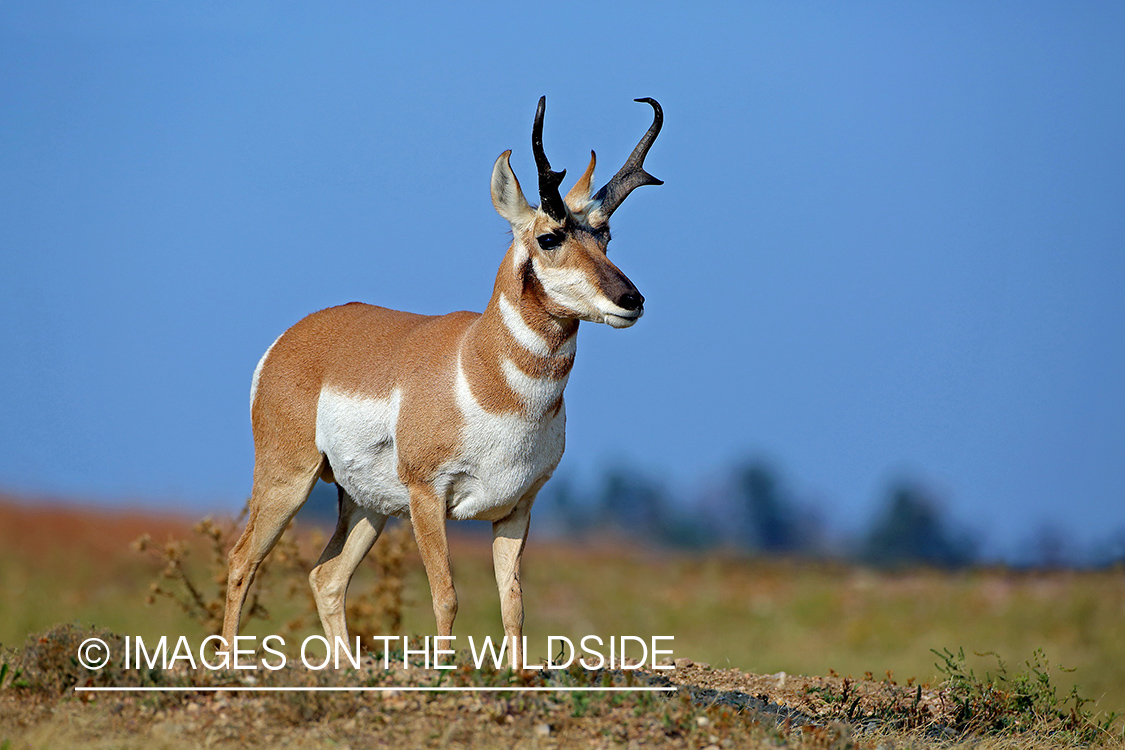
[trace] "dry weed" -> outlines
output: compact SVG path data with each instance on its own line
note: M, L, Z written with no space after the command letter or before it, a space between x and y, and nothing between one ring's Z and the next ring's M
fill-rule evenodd
M146 597L146 603L152 605L160 598L169 600L200 625L207 634L218 634L222 627L228 577L227 556L248 513L245 508L236 520L226 523L217 522L208 515L191 529L208 552L206 572L202 577L187 564L194 546L192 541L170 537L161 543L146 533L132 543L133 550L147 555L162 566ZM320 620L307 576L316 562L304 550L323 547L324 537L318 530L306 535L298 533L292 522L258 569L242 617L243 624L255 618L269 620L272 616L263 601L280 597L304 600L304 605L298 614L279 626L278 634L284 636L315 627ZM400 634L403 614L403 587L414 539L407 523L390 523L367 558L377 574L371 589L348 592L347 612L350 631L366 640L372 635Z

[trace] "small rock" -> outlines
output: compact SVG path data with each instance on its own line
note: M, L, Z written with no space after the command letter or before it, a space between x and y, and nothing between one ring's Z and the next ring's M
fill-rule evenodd
M784 688L787 679L787 675L783 670L771 676L776 680L776 687L779 689Z
M707 670L711 669L711 664L704 662L698 662L694 664L701 669Z
M701 728L707 727L710 723L709 719L705 716L699 716L696 720L697 725Z
M678 669L691 667L694 663L691 659L687 658L678 658L674 660L674 666Z
M155 736L168 739L175 738L181 734L181 730L179 726L171 722L163 721L154 724L151 728L151 733Z
M540 737L550 737L552 730L550 725L546 723L540 723L535 726L535 734Z

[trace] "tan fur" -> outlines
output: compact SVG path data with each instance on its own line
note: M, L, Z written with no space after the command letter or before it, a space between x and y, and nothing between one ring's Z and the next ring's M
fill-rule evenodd
M596 153L592 150L590 160L584 173L570 190L564 198L567 205L571 211L576 213L584 210L590 198L591 188L596 162Z
M537 437L563 410L561 388L573 365L578 315L550 295L534 269L565 269L615 306L619 326L632 323L632 313L611 300L638 306L644 299L605 255L608 233L587 218L595 158L565 198L570 212L562 223L529 206L504 152L495 164L492 181L493 204L512 225L514 240L498 270L492 296L483 313L459 312L429 317L355 302L323 310L303 318L276 341L261 363L252 400L252 423L255 447L254 479L247 526L231 553L223 636L232 644L248 588L259 565L319 479L331 482L339 475L318 447L318 406L324 392L389 404L399 397L393 442L398 462L394 472L409 494L409 514L430 584L439 635L450 636L457 608L445 529L455 485L449 475L470 445L489 445L471 434L456 393L459 363L473 403L486 414L508 415ZM328 638L347 635L343 601L351 575L380 535L387 518L372 503L360 504L341 489L338 527L309 577ZM514 637L513 665L520 665L523 612L519 572L534 497L558 464L554 453L543 452L543 472L528 475L519 495L478 511L493 522L493 553L505 634ZM503 297L547 352L530 351L509 328L500 309ZM514 369L527 383L559 385L533 391L554 401L530 403L508 383ZM560 247L542 250L536 238L553 232L566 238ZM549 449L561 456L561 442ZM541 466L516 463L501 466Z

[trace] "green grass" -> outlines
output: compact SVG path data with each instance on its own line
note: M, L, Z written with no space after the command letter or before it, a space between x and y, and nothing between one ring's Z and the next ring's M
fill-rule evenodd
M965 650L967 668L981 672L996 664L991 652L1016 665L1042 648L1055 665L1074 670L1054 674L1055 683L1064 695L1077 683L1083 695L1098 700L1098 710L1125 713L1125 643L1120 626L1125 620L1125 574L1121 570L1038 574L985 569L951 574L925 570L886 574L847 566L763 561L630 550L611 545L577 547L531 540L524 558L525 626L531 663L546 658L547 635L564 635L577 642L582 636L673 635L674 656L757 673L866 675L934 684L943 678L933 650ZM18 647L28 635L65 622L89 623L128 635L203 637L202 629L163 598L151 606L143 603L160 567L129 549L126 537L94 554L80 540L59 538L52 544L21 545L22 532L0 540L0 644ZM470 634L478 638L502 633L488 538L459 538L453 546L454 574L461 604L454 631L462 648ZM403 633L433 633L434 622L425 576L415 554L408 565ZM305 608L305 597L284 597L285 586L278 585L264 601L274 619L249 623L245 633L262 636L273 632ZM205 552L198 548L189 566L200 581L210 578ZM373 585L370 571L361 569L352 589L359 592ZM307 618L307 625L297 636L320 632L315 618Z

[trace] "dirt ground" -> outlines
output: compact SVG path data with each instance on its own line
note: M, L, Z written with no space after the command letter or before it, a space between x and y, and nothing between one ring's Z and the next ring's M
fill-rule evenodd
M809 747L847 746L848 739L868 747L883 728L875 719L863 723L863 717L882 701L895 698L885 687L873 684L855 691L863 697L852 724L834 720L831 706L806 687L831 685L831 680L749 675L729 670L713 671L695 666L676 670L671 683L682 688L675 693L415 693L411 692L262 694L258 693L91 694L70 692L52 696L8 689L0 698L0 734L11 748L75 746L98 747L272 747L276 746L399 747L609 747L632 746L693 747L745 747L778 740ZM635 676L636 682L661 684L665 681L648 673ZM541 686L545 680L531 676L527 683Z
M1048 748L1099 745L1113 748L1110 736L1061 730L1057 722L1015 731L976 733L965 729L952 694L940 687L896 684L890 679L747 674L735 669L717 669L679 657L669 670L606 671L564 670L515 672L473 668L466 654L460 654L457 668L439 676L415 663L403 669L401 651L390 655L390 669L378 655L366 655L359 669L311 671L297 665L255 674L183 669L159 670L85 669L72 657L81 641L96 635L119 649L121 636L97 629L61 626L30 640L23 650L5 653L8 674L0 689L0 745L4 750L77 746L96 748L305 747L484 747L869 748L970 746ZM74 687L179 688L176 692L86 692ZM219 692L212 688L268 688L280 686L315 690L284 692ZM675 691L563 691L556 688L605 688L672 687ZM512 688L490 692L455 688Z

